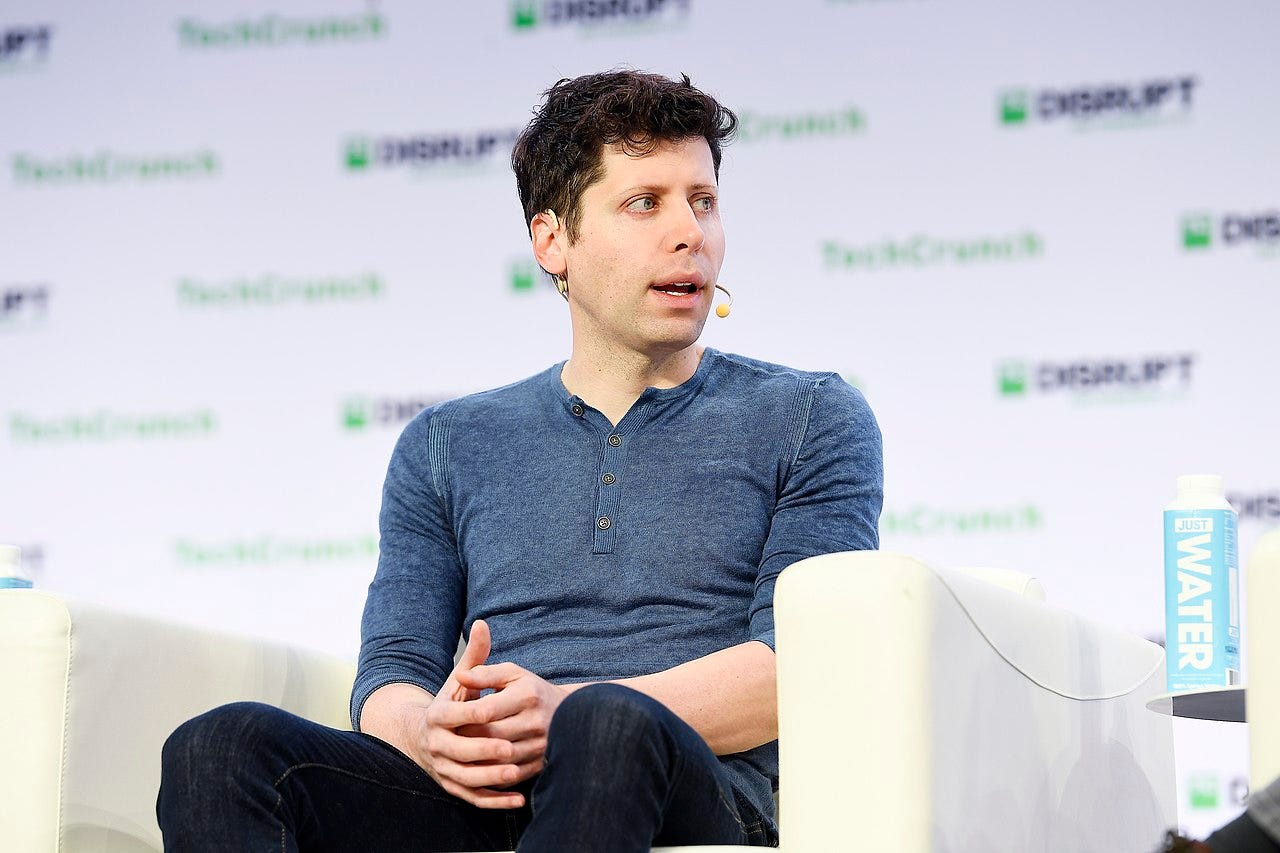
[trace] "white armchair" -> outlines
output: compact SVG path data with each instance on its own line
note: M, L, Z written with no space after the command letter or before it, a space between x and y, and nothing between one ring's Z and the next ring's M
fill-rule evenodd
M263 701L332 726L349 727L347 704L355 667L341 660L269 642L174 625L65 600L49 593L29 590L0 590L0 771L0 851L19 853L143 853L162 849L155 813L162 743L179 724L218 705L237 700Z
M778 636L782 845L786 851L874 850L879 851L1141 851L1153 848L1160 831L1176 824L1169 720L1141 707L1147 697L1163 690L1162 650L1043 604L1039 585L1020 573L973 569L974 575L934 571L907 557L868 552L812 558L787 569L778 585L775 608ZM266 642L185 628L62 600L46 592L0 590L0 756L0 850L71 853L139 853L161 849L154 813L161 743L179 723L219 704L242 699L267 702L329 725L345 727L353 667L343 661Z
M1164 650L1148 641L1118 632L1046 604L1014 574L1001 584L1033 594L1018 596L985 581L1001 581L989 571L938 571L910 558L882 552L859 552L811 558L784 571L775 592L780 708L780 816L785 850L828 850L835 839L856 839L856 849L932 853L1078 851L1142 853L1157 848L1163 830L1177 825L1171 721L1144 708L1145 700L1164 691Z

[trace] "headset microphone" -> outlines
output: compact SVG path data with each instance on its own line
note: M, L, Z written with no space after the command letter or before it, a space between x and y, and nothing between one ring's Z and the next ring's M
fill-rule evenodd
M729 300L729 303L722 303L716 306L715 311L716 315L721 318L727 318L730 313L733 300L732 294L725 288L719 284L715 284L714 288L725 293Z

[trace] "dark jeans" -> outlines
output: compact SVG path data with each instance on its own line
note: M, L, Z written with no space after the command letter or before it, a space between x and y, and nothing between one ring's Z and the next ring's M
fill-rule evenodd
M264 704L238 703L217 708L180 726L164 745L157 813L167 851L459 851L507 850L534 851L645 851L652 845L773 843L749 804L738 802L720 762L696 733L660 703L619 685L595 685L574 692L560 705L551 723L544 772L524 785L527 806L514 810L478 809L444 792L418 765L396 749L372 736L325 727Z

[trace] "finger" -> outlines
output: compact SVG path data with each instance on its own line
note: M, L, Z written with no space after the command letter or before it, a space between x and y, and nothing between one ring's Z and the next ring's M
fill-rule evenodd
M455 701L467 701L478 697L478 691L473 691L460 685L457 680L456 671L450 673L436 695L442 697Z
M544 759L540 756L535 759L516 765L518 770L517 783L525 781L541 772L544 766Z
M479 808L494 809L512 809L521 807L524 803L524 796L516 792L495 790L487 788L469 788L446 778L438 778L436 780L445 791Z
M456 676L460 684L472 689L480 690L489 689L499 689L524 676L529 674L527 670L513 663L506 662L492 665L478 665L469 669L456 671Z
M484 620L477 619L473 622L466 647L458 663L455 667L455 672L459 670L466 670L484 664L491 650L491 637L489 629Z
M510 744L512 750L501 760L491 761L478 760L474 763L499 763L519 765L524 765L544 758L547 741L545 737L531 737L523 740L510 742L503 741Z
M443 756L434 756L432 765L437 775L451 780L469 788L496 788L514 784L519 776L519 768L513 764L479 764L458 762Z
M543 714L523 712L501 720L481 725L469 725L457 727L454 731L463 737L490 738L501 739L512 743L529 739L545 738L548 722Z
M447 729L437 729L426 737L426 751L433 756L441 756L460 763L488 762L496 764L513 763L517 753L516 748L508 741L497 738L482 738L461 736Z
M522 768L535 763L540 770L545 757L546 743L546 738L531 738L527 740L517 742L512 744L512 757L505 761ZM521 780L528 777L522 774Z
M486 695L472 701L435 703L428 709L428 722L437 725L452 729L467 725L480 724L488 724L507 718L527 709L531 701L531 696L507 691L501 691Z

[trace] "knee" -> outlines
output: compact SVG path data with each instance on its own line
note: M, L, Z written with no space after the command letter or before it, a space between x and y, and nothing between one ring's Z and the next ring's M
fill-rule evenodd
M582 688L569 695L558 707L552 719L549 734L549 742L555 743L559 734L561 740L567 736L579 742L595 742L613 749L663 736L671 713L665 706L648 696L625 686L613 684L598 684Z
M280 727L280 717L286 713L269 705L252 702L238 702L217 707L182 724L168 737L163 746L161 758L162 776L172 778L190 778L192 774L224 772L226 768L242 764L251 757L260 753L265 744Z

